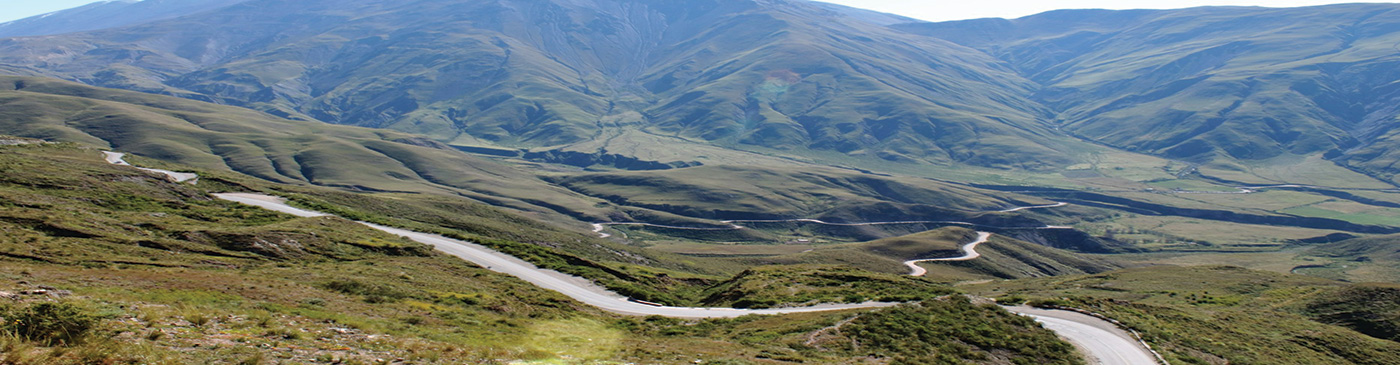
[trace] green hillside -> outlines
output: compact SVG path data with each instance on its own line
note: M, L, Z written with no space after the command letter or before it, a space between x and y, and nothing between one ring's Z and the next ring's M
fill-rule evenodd
M595 201L543 183L528 174L488 160L461 153L442 144L416 136L387 131L288 120L245 109L126 91L97 88L45 78L0 77L0 129L11 135L88 144L208 170L230 170L278 183L309 184L375 192L420 192L463 196L526 211L554 212L521 198L528 197L573 209L569 213L603 215L591 206Z
M1392 284L1356 284L1342 289L1328 296L1320 297L1307 304L1304 310L1307 315L1321 322L1347 327L1377 338L1400 341L1400 286Z
M1400 172L1396 172L1394 161L1400 158L1393 146L1400 141L1400 131L1391 130L1379 135L1373 143L1347 151L1344 155L1337 157L1337 161L1363 172L1379 177L1388 181L1400 181Z

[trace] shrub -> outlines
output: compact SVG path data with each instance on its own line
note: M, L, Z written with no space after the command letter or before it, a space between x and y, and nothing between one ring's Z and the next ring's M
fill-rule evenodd
M1043 298L1026 301L1026 305L1033 307L1044 308L1050 308L1067 307L1072 306L1072 302L1066 299L1048 299Z
M842 328L841 332L864 346L864 350L894 358L893 364L956 364L972 362L985 363L987 353L999 354L1014 364L1080 364L1073 347L1059 340L1054 333L1038 327L1032 319L1008 313L994 306L976 305L963 296L953 296L943 300L927 300L915 305L901 305L862 315Z
M96 319L82 309L70 303L63 302L57 303L51 303L45 302L32 305L24 308L0 310L0 314L4 319L4 331L12 335L32 341L41 342L47 345L64 344L71 344L77 342L86 336L96 324Z
M1001 305L1019 305L1027 303L1028 299L1022 295L1011 294L996 298L995 299L996 302Z

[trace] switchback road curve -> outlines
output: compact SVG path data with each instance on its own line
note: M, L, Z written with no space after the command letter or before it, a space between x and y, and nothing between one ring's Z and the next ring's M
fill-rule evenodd
M107 162L116 165L131 166L140 170L164 175L170 180L177 183L191 182L192 183L197 182L198 175L193 173L180 173L167 170L144 168L132 166L124 160L125 153L112 152L108 151L103 151L104 157Z
M962 246L963 256L947 258L941 258L921 259L905 261L904 264L911 269L910 276L923 276L927 274L927 270L917 265L919 262L956 261L964 261L978 258L981 255L975 250L978 245L986 242L992 234L988 232L977 232L977 238L973 241Z

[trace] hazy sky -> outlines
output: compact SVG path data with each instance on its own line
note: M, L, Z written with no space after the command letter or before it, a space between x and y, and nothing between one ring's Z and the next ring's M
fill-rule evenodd
M71 8L94 2L94 0L0 0L0 23L59 10Z
M1394 1L1338 1L1316 0L1241 0L1237 1L1221 0L1008 0L825 0L827 2L897 14L932 21L952 20L991 17L1014 18L1057 9L1101 8L1108 9L1129 9L1142 8L1161 9L1213 5L1247 5L1277 7L1288 7L1353 2L1398 2ZM8 21L74 7L93 2L93 0L0 0L0 22Z

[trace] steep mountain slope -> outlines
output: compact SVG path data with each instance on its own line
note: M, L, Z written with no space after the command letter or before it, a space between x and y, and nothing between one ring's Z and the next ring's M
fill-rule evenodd
M1400 145L1400 128L1393 128L1394 122L1389 123L1377 123L1377 127L1389 129L1364 145L1347 150L1339 156L1333 156L1334 161L1379 178L1394 182L1400 181L1400 148L1395 148Z
M1056 111L1063 129L1090 139L1126 149L1203 162L1213 158L1259 160L1290 154L1307 155L1331 152L1347 163L1372 172L1393 171L1393 156L1378 152L1391 149L1396 118L1394 81L1400 78L1394 71L1400 59L1393 46L1400 41L1400 7L1390 4L1354 4L1292 9L1240 8L1202 8L1162 11L1056 11L1015 20L976 20L959 22L900 25L900 29L946 39L986 51L1011 64L1024 75L1043 86L1033 98Z
M608 136L620 129L686 137L718 144L792 150L816 149L884 159L1038 169L1067 163L1071 143L1043 125L1044 109L1025 98L1034 86L998 60L950 42L895 31L883 26L899 19L802 1L774 0L717 0L677 3L613 0L565 1L297 1L253 0L210 13L129 27L38 39L0 40L0 61L10 73L47 75L101 85L244 105L283 116L424 133L455 144L557 147Z

